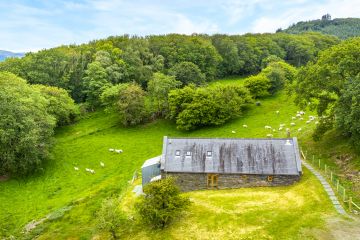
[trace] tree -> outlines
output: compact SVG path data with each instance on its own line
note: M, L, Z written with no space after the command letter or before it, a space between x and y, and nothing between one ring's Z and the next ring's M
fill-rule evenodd
M191 62L182 62L177 64L169 70L169 74L173 76L175 76L176 80L180 81L183 85L187 85L192 83L196 85L200 85L204 83L205 81L205 76L201 71L198 66Z
M118 84L107 89L102 93L101 97L102 103L106 106L108 110L112 110L117 112L121 121L124 126L135 125L140 123L144 121L147 116L147 111L145 101L145 93L139 85L135 84Z
M47 112L48 100L37 90L28 85L26 81L10 73L2 72L0 74L0 175L7 174L22 176L32 173L40 169L41 164L48 156L48 152L50 144L50 139L53 133L53 129L55 125L55 118Z
M105 88L109 87L110 83L108 81L108 76L105 70L102 66L101 63L95 61L90 64L89 64L88 68L85 73L86 73L86 75L83 80L84 80L84 84L85 88L84 92L86 95L86 100L90 105L93 108L97 107L100 105L100 101L99 97L104 90Z
M166 115L169 109L168 98L168 94L171 90L175 89L182 84L180 83L182 82L177 81L174 76L168 76L161 73L155 73L152 78L148 83L148 91L152 105L153 105L153 109L155 109L157 115L164 116Z
M303 107L309 105L313 109L317 111L318 115L327 118L327 128L322 128L321 134L316 134L319 140L319 135L323 134L333 126L337 125L340 130L345 134L351 137L353 132L356 140L357 116L357 112L353 109L356 105L357 100L356 96L358 89L357 85L360 66L360 38L353 38L332 47L320 53L316 62L309 63L306 67L301 68L297 76L297 83L295 87L296 94L296 103ZM335 122L338 117L339 121Z
M110 232L114 240L115 239L119 239L117 235L118 230L121 226L125 227L127 221L126 217L123 212L119 209L119 204L117 200L113 199L107 199L103 201L103 202L100 209L97 213L97 226L100 230L104 230Z
M271 87L271 83L269 79L263 74L257 74L259 75L251 76L245 79L244 83L244 87L245 87L250 91L251 95L255 98L260 98L265 97L271 95L269 94L269 90Z
M336 117L336 125L339 130L344 134L350 138L352 142L356 149L356 150L360 151L360 73L356 77L347 81L344 88L341 92L341 95L334 109Z
M144 188L145 196L141 196L139 201L135 203L135 208L138 213L143 221L148 224L155 228L159 228L163 229L165 227L180 215L189 205L190 201L187 197L181 196L179 188L175 184L174 178L168 177L167 178L147 184Z
M42 85L32 85L33 88L38 90L48 101L47 112L52 115L56 118L57 125L60 126L68 124L72 122L75 118L78 113L77 107L74 103L74 101L64 89Z

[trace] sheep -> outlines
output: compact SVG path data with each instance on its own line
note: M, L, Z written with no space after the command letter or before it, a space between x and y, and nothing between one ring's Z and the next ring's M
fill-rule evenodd
M278 131L279 129L279 131L283 130L283 127L279 127Z
M268 138L272 138L274 136L272 134L268 134L266 135Z
M114 149L110 148L109 150L110 152L114 152Z
M279 113L279 111L276 111L277 116Z
M300 128L299 127L298 132L302 131L302 128Z
M103 167L106 165L102 162L100 162L100 166Z
M80 169L78 167L74 167L74 170L77 171Z
M306 125L307 124L311 123L311 121L306 121Z
M304 115L305 115L305 112L304 111L300 111L299 114Z
M90 172L91 169L88 168L84 169L88 172Z
M284 127L286 125L284 124L280 124L280 127Z
M320 123L317 121L314 123L317 125Z
M302 117L298 119L303 120L304 120Z
M296 124L292 122L293 123L290 123L291 126L295 126Z
M272 127L270 126L265 126L265 129L272 129Z
M302 116L300 114L296 114L296 117L300 118Z
M119 149L120 150L116 149L115 148L115 152L119 154L123 152L123 150Z
M277 131L275 130L277 129L272 129L273 132Z
M95 170L91 169L90 168L90 173L95 174Z
M292 120L296 120L296 117L292 117Z
M232 133L235 134L237 132L233 130Z
M244 128L248 128L248 125L244 124L243 127Z

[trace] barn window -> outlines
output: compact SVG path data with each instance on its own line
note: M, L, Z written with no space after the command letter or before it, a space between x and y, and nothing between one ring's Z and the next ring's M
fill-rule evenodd
M273 180L273 176L268 176L267 179L268 182L272 182Z
M212 151L207 151L207 157L212 157Z
M189 151L187 151L186 154L186 156L191 156L193 154Z
M218 186L218 174L208 174L207 177L207 187L210 188L217 188Z
M180 156L180 150L176 150L175 155L176 156Z

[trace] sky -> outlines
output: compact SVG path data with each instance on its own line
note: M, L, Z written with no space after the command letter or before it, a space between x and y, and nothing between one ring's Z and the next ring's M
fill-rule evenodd
M212 34L219 33L236 34L274 32L279 28L285 28L296 22L317 19L328 12L333 18L354 17L360 17L360 0L180 0L55 0L0 0L0 49L18 52L34 51L66 44L78 44L110 36L127 34L144 36L151 34L181 33L183 34L202 33Z

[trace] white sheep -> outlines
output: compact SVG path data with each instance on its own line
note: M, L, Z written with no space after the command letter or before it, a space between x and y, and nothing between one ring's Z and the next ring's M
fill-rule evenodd
M303 111L298 112L302 115L305 115L305 112Z
M320 123L318 122L317 120L315 123L316 125Z
M292 117L292 120L296 120L296 117Z
M278 131L279 129L279 131L283 130L283 127L279 127Z
M292 122L290 124L291 126L295 126L296 124Z
M100 166L103 167L106 165L102 162L100 162Z
M303 120L304 120L302 117L298 119Z
M74 170L77 171L80 169L78 167L74 167Z
M276 114L279 114L279 111L276 111Z
M235 134L237 132L233 130L232 133Z
M272 127L270 126L265 126L265 129L272 129Z
M273 132L277 131L275 130L277 129L272 129Z
M311 121L306 121L306 125L307 124L311 123Z
M244 128L248 128L248 125L244 124L243 127Z
M91 169L88 168L84 169L88 172L90 172Z
M116 149L115 148L115 152L119 154L123 152L123 150L119 149L120 150Z
M280 124L280 127L284 127L286 125L284 124Z
M296 113L296 117L300 118L301 116L302 115L298 113L297 115Z
M110 152L114 152L114 149L110 148L109 150Z
M302 131L302 128L300 128L299 127L298 132Z
M272 134L268 134L266 135L268 138L272 138L274 136Z
M95 174L95 170L91 169L90 168L90 173Z

